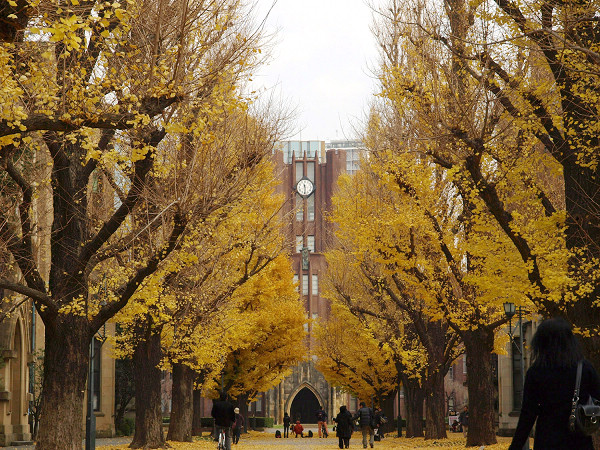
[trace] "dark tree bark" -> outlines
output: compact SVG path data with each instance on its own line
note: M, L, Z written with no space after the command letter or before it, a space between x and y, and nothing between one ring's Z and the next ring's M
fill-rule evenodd
M243 432L247 434L249 425L248 404L248 395L240 395L237 400L238 402L238 406L240 409L240 414L243 416L244 420L244 425Z
M439 371L429 375L428 385L425 390L426 395L425 404L426 416L425 439L447 439L445 416L444 375Z
M425 392L420 386L417 380L402 376L402 380L404 388L404 401L406 409L406 438L420 437L424 437L423 422L423 405L425 397Z
M494 415L493 398L494 390L491 355L493 350L494 336L494 331L490 328L481 327L473 330L464 332L464 341L466 353L466 359L468 382L469 410L469 425L467 439L467 446L493 445L497 443L494 426L495 419Z
M194 409L194 382L196 375L193 369L186 365L181 363L173 363L172 410L167 439L171 441L188 442L192 442L192 436Z
M88 369L90 336L87 325L83 318L69 315L61 315L54 318L53 326L46 327L45 342L43 394L41 408L43 412L52 411L53 414L43 413L40 420L40 429L45 433L40 433L37 448L47 450L63 450L67 449L80 450L83 437L82 414ZM53 420L57 417L61 417L59 421ZM71 426L74 422L80 426Z
M158 366L162 357L160 332L151 329L151 323L146 323L144 329L139 330L145 333L145 339L140 339L134 351L133 357L135 370L136 404L135 431L133 442L130 444L130 448L167 448L162 427L161 398L161 372ZM143 335L140 331L137 336Z
M201 404L202 394L201 390L197 389L193 391L193 406L192 429L192 436L201 436L202 432L201 427L202 429L202 421L201 423L202 415Z

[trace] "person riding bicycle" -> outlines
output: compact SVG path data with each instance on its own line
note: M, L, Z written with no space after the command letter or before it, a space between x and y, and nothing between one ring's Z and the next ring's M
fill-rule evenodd
M227 394L223 391L220 395L220 399L214 402L211 412L211 416L215 419L216 435L217 440L222 429L225 434L225 450L231 450L232 440L232 426L236 419L233 405L227 400Z

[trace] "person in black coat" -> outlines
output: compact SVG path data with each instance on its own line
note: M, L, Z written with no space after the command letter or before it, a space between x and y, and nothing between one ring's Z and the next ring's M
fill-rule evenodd
M227 399L227 392L221 392L219 400L214 402L211 412L211 416L215 419L215 438L218 438L221 429L224 429L226 438L225 447L226 445L226 450L231 450L232 440L232 426L236 419L234 407Z
M589 361L583 359L583 355L569 323L563 319L549 319L540 324L532 340L533 363L526 374L521 412L516 430L509 450L521 450L525 443L535 421L537 420L534 442L534 450L565 450L569 449L586 450L593 450L592 437L569 431L569 419L574 391L578 361L583 360L583 367L581 379L580 399L585 403L590 395L598 399L600 398L600 377Z
M374 446L374 431L372 427L372 423L374 415L372 408L367 407L365 402L360 402L360 409L353 415L353 420L359 420L359 425L361 429L363 440L363 448L367 448L367 438L372 449Z
M283 437L285 438L289 438L289 432L291 419L287 412L284 413L283 421L284 429L284 433Z
M333 419L336 423L336 435L339 439L339 449L349 448L349 443L353 430L353 421L352 414L347 410L346 406L340 406L340 413Z

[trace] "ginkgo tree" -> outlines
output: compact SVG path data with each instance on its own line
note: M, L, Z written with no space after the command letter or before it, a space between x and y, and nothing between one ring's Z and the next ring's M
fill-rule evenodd
M526 294L545 316L561 315L576 325L590 359L600 362L597 329L600 312L598 308L598 162L598 103L596 99L599 79L595 16L598 7L594 2L554 3L536 1L526 4L502 0L471 3L460 0L452 0L440 5L417 2L411 4L389 3L391 13L384 12L386 27L381 30L387 61L383 70L386 81L382 94L396 113L422 124L418 137L424 145L417 151L450 174L473 196L483 202L485 212L496 222L526 265L529 284Z
M162 210L148 210L146 226L140 223L143 214L132 216L153 188L158 151L177 144L171 133L201 135L212 119L211 109L229 109L230 92L260 57L257 48L260 35L253 26L242 1L164 0L110 2L79 0L55 1L21 0L3 2L0 11L0 94L4 100L0 109L0 156L2 163L0 238L3 253L14 262L1 279L0 286L31 297L45 325L44 392L38 446L45 449L79 448L81 444L81 416L88 361L88 346L94 333L126 304L146 278L157 270L161 262L176 248L194 210L186 208L194 190L182 188L179 196L162 205ZM97 180L106 180L122 196L101 214L95 215L88 198ZM161 237L138 252L132 250L140 235L130 233L134 230L147 230ZM103 271L111 273L109 295L100 297L97 285ZM117 260L131 258L132 264L118 274L110 268L125 266ZM37 240L52 251L38 259ZM240 161L243 167L256 156L241 152Z
M245 408L260 393L265 392L278 384L290 373L293 367L307 357L305 326L308 320L302 302L294 284L291 262L288 255L281 255L270 263L266 268L237 289L232 299L233 303L229 315L232 320L222 323L222 351L223 365L212 379L208 379L203 388L208 390L212 388L213 392L226 391L230 397L238 400L239 404Z
M320 320L313 328L313 336L317 344L312 351L317 357L315 366L324 376L332 386L336 386L367 402L373 400L380 406L387 395L397 390L398 386L398 375L395 365L393 352L388 344L381 342L375 338L356 317L345 308L337 303L332 303L330 317Z
M192 173L184 172L191 182L194 201L189 206L193 214L178 247L155 273L144 282L130 303L117 318L123 331L119 339L121 352L134 357L136 385L136 426L132 448L165 446L161 425L160 400L160 370L170 366L174 375L173 415L168 437L173 440L191 440L191 404L196 368L202 367L206 358L199 351L198 329L204 327L229 305L234 291L267 267L284 249L279 215L282 199L274 194L275 183L272 166L267 157L274 142L270 133L259 134L268 126L248 118L254 127L240 127L244 114L230 116L214 133L214 139L204 146L206 154L198 151L195 155L202 161L182 159L186 168L194 168ZM169 182L175 186L181 177L170 176L162 182L157 194L165 190ZM239 158L249 152L254 156L251 164L241 165ZM143 238L137 251L152 245L153 239ZM152 199L155 205L161 198L157 195ZM233 134L221 127L233 127Z
M528 289L527 271L517 253L494 221L487 214L477 214L477 200L465 195L446 173L424 159L400 151L413 143L408 136L409 125L403 128L395 121L384 122L375 115L370 124L367 144L371 151L369 159L364 161L360 173L351 178L341 178L339 191L335 198L333 219L337 225L337 235L345 251L353 255L355 265L371 291L362 304L351 298L352 292L346 291L346 302L351 309L380 321L401 322L400 316L389 315L395 308L404 313L426 356L422 382L433 395L427 395L428 428L444 427L443 378L449 366L458 354L457 341L463 341L466 352L467 367L473 381L468 384L472 410L476 412L470 425L470 438L473 445L494 443L491 354L494 350L495 330L506 321L501 304L508 299L517 299L523 304L527 298L521 293ZM343 300L344 288L338 290ZM549 263L548 275L554 270Z

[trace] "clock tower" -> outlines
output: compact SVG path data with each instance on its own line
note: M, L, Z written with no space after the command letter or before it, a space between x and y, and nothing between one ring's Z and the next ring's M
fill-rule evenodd
M326 272L325 252L332 241L332 226L327 221L327 212L331 210L331 200L337 179L341 173L352 171L358 158L358 150L362 151L362 144L348 141L326 144L322 141L285 141L277 144L273 154L277 172L282 182L278 190L285 196L284 217L289 218L285 226L299 294L303 302L307 318L314 320L327 319L330 309L328 301L321 296L321 281ZM293 373L278 386L265 393L265 415L274 417L277 423L281 423L284 412L288 412L294 421L298 418L304 423L316 423L315 412L322 405L330 418L336 416L340 405L345 404L354 409L355 400L330 385L316 368L312 357L294 368ZM310 349L315 345L311 325L307 325L307 344Z

